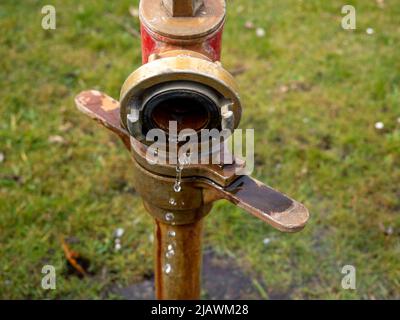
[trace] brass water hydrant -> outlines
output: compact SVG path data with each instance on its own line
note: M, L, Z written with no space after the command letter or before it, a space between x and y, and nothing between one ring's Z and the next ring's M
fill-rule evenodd
M303 229L309 217L307 209L300 203L242 173L246 165L244 161L231 156L224 141L215 141L211 136L204 140L203 131L231 132L239 126L242 108L236 83L232 75L222 67L220 62L222 31L225 22L226 6L225 0L141 0L140 7L143 65L129 76L123 85L119 102L98 91L84 91L75 98L79 109L118 135L132 155L135 188L143 199L144 205L155 221L155 275L156 295L157 299L198 299L200 295L201 246L203 219L210 211L214 202L221 199L226 199L283 232L294 232ZM166 136L165 141L153 141L156 133ZM184 142L192 139L188 148L183 149Z

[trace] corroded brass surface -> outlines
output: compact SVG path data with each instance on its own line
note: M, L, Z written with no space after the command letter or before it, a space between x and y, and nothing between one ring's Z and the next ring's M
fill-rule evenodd
M171 58L180 56L187 57L191 57L209 61L212 62L208 57L204 55L199 52L190 50L178 50L174 49L176 50L167 50L160 53L155 56L157 57L152 57L152 61L157 59L164 58Z
M241 103L236 82L232 75L223 68L220 64L186 55L177 55L179 56L153 60L131 73L123 85L120 96L121 110L121 119L125 128L127 128L127 119L128 111L132 103L142 96L146 90L160 84L175 81L191 81L205 85L213 89L227 100L232 102L231 108L234 115L234 128L238 127L241 116Z
M174 16L168 11L173 9L166 9L162 0L141 0L140 5L140 20L146 28L154 33L168 38L186 40L194 40L204 38L218 30L223 24L225 20L226 10L226 5L225 0L207 0L200 8L195 2L195 15L192 17L178 17ZM185 14L189 11L187 7L180 6L181 13ZM188 2L188 0L184 0L181 2ZM167 8L169 1L167 1Z
M196 177L182 179L181 186L182 192L175 192L173 188L175 182L175 178L156 175L142 168L137 162L133 161L134 184L136 190L141 196L146 203L159 209L160 210L153 210L155 218L168 224L173 224L180 225L192 223L203 217L203 213L209 213L206 211L201 211L203 207L211 205L211 201L206 204L203 196L204 188L195 184ZM169 212L173 212L175 216L174 221L169 221L165 215Z
M245 167L245 162L239 159L234 159L233 164L218 165L220 164L191 164L185 165L182 174L182 178L199 177L204 177L224 187L230 185L237 177L235 173L239 171ZM131 139L131 148L132 154L137 163L147 170L156 174L164 176L175 177L176 175L176 165L166 163L164 164L159 164L155 163L155 158L154 159L147 152L148 148L147 146L132 138ZM224 152L226 150L221 147ZM221 159L224 157L222 154Z

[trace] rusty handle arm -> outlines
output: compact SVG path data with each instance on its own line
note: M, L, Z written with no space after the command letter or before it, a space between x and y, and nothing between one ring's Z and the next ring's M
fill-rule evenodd
M129 133L122 127L120 119L120 106L119 102L105 94L95 90L82 91L75 99L75 103L79 111L80 111L118 135L128 150L131 148Z
M222 187L210 181L205 182L210 189L210 193L217 193L216 197L227 200L241 208L247 212L269 224L275 228L283 232L298 232L304 228L309 218L309 212L305 206L274 189L249 176L241 176L227 187Z

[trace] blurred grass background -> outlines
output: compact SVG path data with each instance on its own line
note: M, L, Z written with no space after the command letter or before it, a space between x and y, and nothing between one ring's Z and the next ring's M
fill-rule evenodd
M343 1L302 0L258 1L228 0L228 16L223 48L223 64L229 71L241 70L237 76L245 106L241 128L255 128L256 144L256 177L306 204L310 209L312 217L305 231L294 235L281 234L226 202L218 202L206 222L205 245L220 253L234 257L245 271L261 279L267 296L297 299L376 299L400 298L400 167L400 62L399 57L400 23L400 0L373 0ZM128 12L139 3L133 0L103 1L94 0L22 1L2 0L0 4L0 153L5 157L0 164L0 298L73 298L119 298L106 292L114 285L125 286L140 280L152 273L152 223L132 185L129 155L117 139L75 109L73 97L82 90L94 88L118 98L120 88L127 75L141 64L140 40L128 31L139 28L139 20ZM67 275L64 255L59 239L63 234L73 248L91 261L92 276L81 279ZM341 6L351 4L357 8L357 31L346 31L341 28ZM55 5L57 12L57 30L47 32L41 28L41 8L47 4ZM44 264L53 264L57 271L57 290L44 291L41 287L41 269ZM341 289L342 267L348 264L357 267L357 290ZM121 251L114 251L113 233L116 228L125 228ZM249 22L266 31L265 37L258 37ZM384 129L376 130L375 122L384 122ZM370 26L375 32L371 36L365 32Z

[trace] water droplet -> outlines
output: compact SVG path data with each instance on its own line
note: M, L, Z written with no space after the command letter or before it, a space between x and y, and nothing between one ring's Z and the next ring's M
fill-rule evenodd
M174 219L174 214L169 212L165 214L165 220L169 222L173 221Z
M181 184L182 178L183 165L185 164L185 161L182 161L179 157L178 162L178 163L176 166L176 177L175 182L173 187L174 191L178 193L179 192L182 190ZM186 159L188 158L186 157L185 157Z
M165 265L163 269L165 274L170 274L172 270L172 268L170 264L165 264Z
M169 201L169 204L175 206L177 205L175 204L177 204L175 199L171 198Z
M168 232L168 236L173 238L174 237L176 236L176 232L171 230L171 231Z
M166 253L166 257L167 259L171 259L175 254L175 251L173 250L168 250Z
M175 182L174 187L174 191L178 193L179 192L180 192L182 188L181 187L181 186L179 182Z
M169 251L173 250L173 248L174 248L172 244L169 244L167 247L168 252Z
M183 170L183 166L185 165L189 165L191 162L191 158L192 154L188 152L189 153L187 153L183 155L179 158L179 168L181 172ZM178 172L178 169L177 170Z

